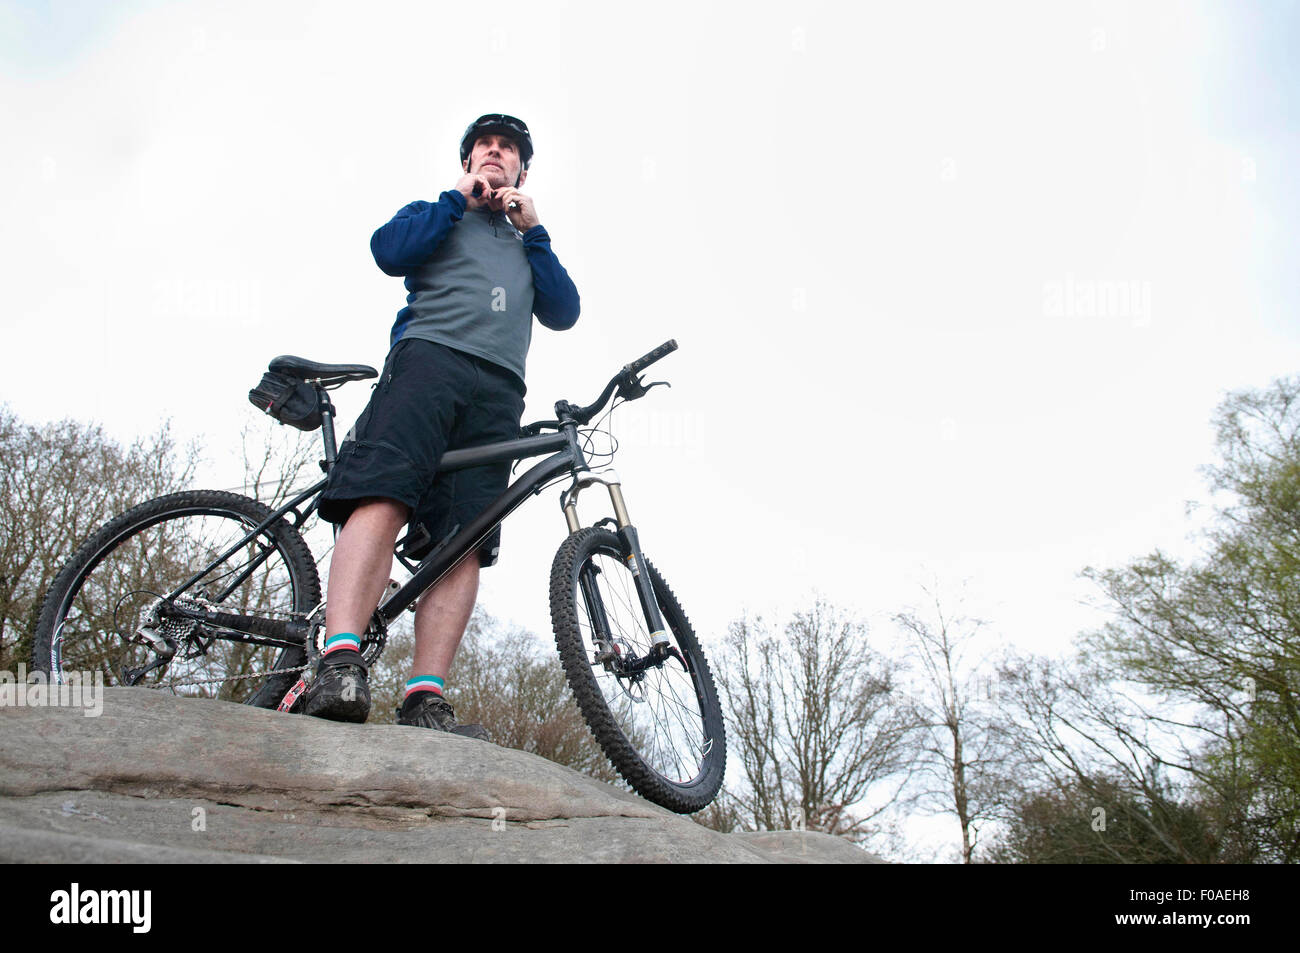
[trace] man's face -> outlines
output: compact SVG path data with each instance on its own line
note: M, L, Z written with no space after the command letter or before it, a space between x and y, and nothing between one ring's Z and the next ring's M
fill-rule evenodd
M467 171L481 174L487 179L494 189L506 186L522 185L528 172L522 170L522 162L515 140L508 136L497 134L485 134L476 139L467 162Z

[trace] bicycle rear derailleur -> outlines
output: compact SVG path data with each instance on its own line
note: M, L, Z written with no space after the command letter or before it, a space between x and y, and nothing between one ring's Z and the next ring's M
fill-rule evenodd
M161 610L165 600L159 598L143 613L141 624L129 641L153 648L156 657L146 665L136 667L124 666L121 672L123 684L130 686L137 685L151 671L167 666L176 656L182 642L187 643L188 649L180 658L190 659L206 653L214 639L204 639L195 633L199 626L198 620L169 616L164 619ZM210 607L201 600L177 599L172 603L182 610L198 610Z

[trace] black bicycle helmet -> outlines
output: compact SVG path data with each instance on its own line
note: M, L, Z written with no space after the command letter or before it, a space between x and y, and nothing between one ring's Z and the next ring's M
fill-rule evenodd
M462 138L460 148L460 157L462 164L469 158L474 144L478 137L487 134L501 134L508 135L515 139L518 145L523 171L528 169L534 152L530 133L525 123L517 118L502 114L488 114L480 117L468 126Z

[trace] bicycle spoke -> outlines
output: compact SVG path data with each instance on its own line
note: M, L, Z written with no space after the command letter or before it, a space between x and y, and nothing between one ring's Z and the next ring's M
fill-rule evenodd
M298 610L296 585L281 545L273 532L262 532L242 546L239 541L257 524L229 510L209 511L178 506L178 511L110 542L78 579L58 629L61 639L57 649L62 672L100 671L109 685L122 683L125 671L148 669L141 686L170 687L179 693L244 700L259 688L259 679L272 669L281 649L221 638L221 630L157 613L162 599L175 596L178 607L196 604L236 614L283 618ZM175 644L174 656L163 666L149 668L159 657L155 648L136 639L140 631ZM232 554L218 565L210 565L226 551ZM240 498L239 508L258 505Z
M656 667L647 668L639 682L607 671L603 665L594 665L593 672L610 709L627 735L639 735L642 754L655 770L678 783L690 781L700 773L709 742L704 738L702 715L692 678L673 658ZM653 645L631 572L623 561L601 555L591 560L599 571L594 574L610 635L624 654L646 657ZM595 632L585 604L579 626L593 648Z

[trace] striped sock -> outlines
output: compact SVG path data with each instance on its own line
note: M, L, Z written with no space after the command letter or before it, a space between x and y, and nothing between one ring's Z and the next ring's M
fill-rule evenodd
M441 677L430 675L421 675L409 679L406 684L405 698L409 698L413 693L425 691L435 693L442 696L446 681Z
M326 638L323 656L327 656L335 652L349 650L360 652L360 641L357 635L350 633L339 633Z

